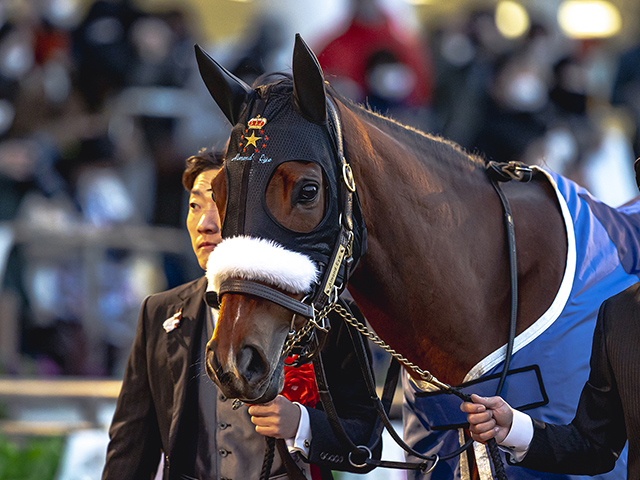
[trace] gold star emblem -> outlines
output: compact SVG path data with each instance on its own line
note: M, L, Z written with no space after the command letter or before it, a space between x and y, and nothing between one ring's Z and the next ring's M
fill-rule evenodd
M256 143L259 139L263 138L261 137L255 136L255 132L252 132L250 137L244 136L246 137L244 137L247 142L247 146L252 145L255 147L253 148L258 148Z

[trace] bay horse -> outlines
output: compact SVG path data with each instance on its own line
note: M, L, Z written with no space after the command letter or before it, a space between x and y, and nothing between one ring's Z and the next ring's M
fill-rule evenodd
M483 389L481 380L501 371L508 334L511 299L508 253L503 208L487 174L485 160L440 137L410 128L340 97L330 88L314 54L300 37L296 35L291 76L268 76L250 88L196 46L196 58L206 87L233 127L225 157L225 166L211 184L223 225L223 241L210 256L207 272L209 289L218 293L220 308L215 330L204 355L208 374L225 395L253 403L270 401L281 391L283 378L282 349L290 332L301 327L312 303L329 304L348 281L348 289L377 335L409 360L448 384ZM615 239L630 237L615 230L616 217L636 218L637 214L609 208L565 178L536 167L529 183L509 182L501 186L511 206L515 228L518 294L516 335L512 365L514 375L508 377L502 394L517 407L530 408L532 416L561 423L570 421L587 374L591 335L600 302L637 281L638 267L628 259L639 252ZM463 421L458 417L440 422L454 426L444 442L439 435L443 429L431 421L432 411L426 405L438 394L409 372L403 377L405 440L425 453L435 451L448 443L461 444ZM469 478L466 455L458 460L441 464L433 473L434 478ZM515 467L507 467L510 478L564 478L568 476L539 474ZM623 478L623 458L614 472L601 478ZM476 444L476 458L482 457L482 449Z

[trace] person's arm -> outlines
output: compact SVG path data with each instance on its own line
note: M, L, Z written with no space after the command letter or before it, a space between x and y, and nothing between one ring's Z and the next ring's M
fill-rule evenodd
M278 395L274 400L265 404L251 405L248 410L257 433L275 438L284 439L290 452L296 451L301 453L304 457L308 457L310 444L312 437L308 410L297 402L292 402L282 395Z
M556 425L533 419L533 435L526 450L520 449L512 459L521 466L540 471L565 474L592 475L611 471L627 440L622 404L610 362L606 338L607 316L607 301L600 310L594 334L590 365L591 369L589 378L582 391L575 417L569 425ZM483 398L473 394L471 402L464 402L460 408L466 413L474 440L484 442L493 437L501 446L519 442L509 433L520 428L513 428L515 411L500 397ZM618 344L625 344L629 341L623 333ZM611 318L620 317L617 321L623 321L624 315L611 314Z
M517 410L513 410L513 420L509 433L499 445L502 449L507 451L510 456L510 460L515 463L522 461L529 449L533 437L534 431L532 419L526 414Z
M125 372L123 384L118 400L116 409L109 432L110 438L105 465L102 480L133 480L154 478L159 463L161 449L157 421L149 387L147 367L146 311L147 299L143 304L134 341Z
M290 453L297 452L301 454L307 459L309 455L309 450L312 438L312 434L311 429L309 415L307 408L297 402L293 402L300 408L300 419L295 436L284 439Z
M499 396L487 398L472 394L472 402L462 402L460 409L467 414L467 418L471 435L474 440L485 444L489 439L494 438L500 447L509 453L513 462L520 462L527 452L533 435L533 426L531 418L527 415L517 410L513 409Z
M618 356L623 351L635 356L635 335L631 335L625 325L631 317L635 323L636 314L631 315L625 309L630 306L624 302L612 302L608 300L601 306L595 328L591 353L589 378L582 390L575 417L570 425L556 425L534 420L534 436L528 453L519 465L547 472L586 475L593 475L611 471L627 440L623 407L619 393L618 386L610 360L610 349L616 350ZM616 361L625 363L625 369L631 359L623 354ZM635 311L638 307L634 300L632 307Z
M353 467L348 458L349 453L334 435L326 413L320 408L311 408L291 402L281 395L274 400L266 404L249 406L249 413L258 433L287 440L288 449L300 451L308 462L331 469L363 473L370 471L373 467ZM329 388L342 424L347 434L356 445L367 445L372 433L377 414L365 384L349 333L341 319L336 319L332 324L328 340L323 351L323 360ZM381 442L379 442L372 453L375 458L380 458ZM354 305L350 305L355 315L361 315ZM368 345L365 341L368 356Z

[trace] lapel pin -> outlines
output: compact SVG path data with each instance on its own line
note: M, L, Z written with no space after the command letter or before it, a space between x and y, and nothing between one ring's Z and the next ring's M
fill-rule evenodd
M182 310L180 310L177 312L171 317L164 321L163 326L163 327L167 333L168 333L179 327L182 313Z

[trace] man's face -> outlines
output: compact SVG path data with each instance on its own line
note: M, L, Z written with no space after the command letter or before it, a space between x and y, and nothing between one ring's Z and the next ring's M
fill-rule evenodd
M190 193L189 202L189 209L186 222L188 231L191 239L192 247L202 269L206 269L207 261L211 252L222 241L219 214L215 203L212 198L211 182L221 169L211 169L202 172L196 178Z

